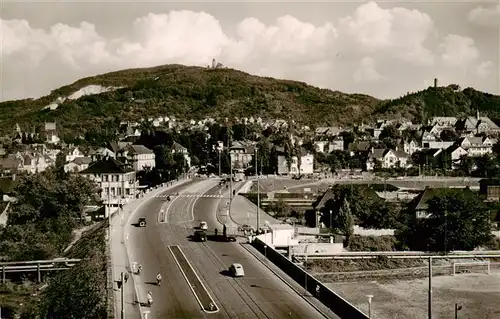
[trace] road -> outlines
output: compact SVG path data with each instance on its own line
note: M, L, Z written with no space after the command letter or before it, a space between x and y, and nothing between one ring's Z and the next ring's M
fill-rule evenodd
M193 228L202 220L207 222L210 230L223 228L216 218L216 210L222 198L213 197L193 197L181 196L185 193L197 193L218 194L217 180L191 181L169 191L181 195L168 201L163 197L155 198L139 208L133 218L146 217L147 225L144 229L127 224L129 254L132 262L137 261L143 265L142 275L134 277L139 300L145 303L147 290L152 292L154 300L152 307L141 305L141 311L150 310L149 318L322 318L321 314L249 253L238 243L207 242L201 243L190 241L189 237L193 232ZM226 271L230 264L236 262L242 263L246 276L242 278L233 278L227 275ZM159 271L163 277L162 285L157 287L155 277Z

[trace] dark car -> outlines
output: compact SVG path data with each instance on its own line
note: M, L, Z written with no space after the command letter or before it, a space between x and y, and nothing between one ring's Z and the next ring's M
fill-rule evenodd
M140 227L145 227L146 225L146 218L139 218L137 223L139 226Z
M196 231L193 236L195 241L202 242L206 241L207 239L206 233L203 231Z

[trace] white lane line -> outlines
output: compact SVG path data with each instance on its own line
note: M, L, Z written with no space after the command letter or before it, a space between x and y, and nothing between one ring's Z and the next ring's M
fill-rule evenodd
M189 261L180 247L181 246L175 245L178 249L185 259L185 260L193 272L210 299L211 300L211 304L216 310L212 311L208 311L204 309L204 306L195 291L193 287L183 269L172 250L172 246L168 247L173 257L190 288L194 295L202 310L207 313L215 313L219 312L219 308L216 304L209 292L199 277L197 273Z

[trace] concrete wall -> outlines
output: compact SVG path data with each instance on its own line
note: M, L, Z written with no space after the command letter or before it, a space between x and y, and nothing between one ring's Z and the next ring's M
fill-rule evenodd
M355 235L366 236L379 236L390 235L394 235L395 230L393 229L365 229L362 227L355 225L354 228L354 233Z
M265 245L262 241L256 238L252 241L252 245L263 254L278 267L284 271L284 272L317 298L326 306L332 310L336 315L343 319L367 319L368 317L353 305L315 278L289 260L289 259L270 247Z
M247 181L240 189L239 188L237 192L238 194L241 193L248 193L253 183L253 181Z
M306 249L307 249L307 253L335 253L344 252L343 244L341 243L308 243L306 244L301 244L292 247L292 254L299 253L306 253Z

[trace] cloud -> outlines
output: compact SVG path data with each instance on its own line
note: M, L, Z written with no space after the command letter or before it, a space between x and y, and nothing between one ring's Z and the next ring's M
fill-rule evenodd
M353 79L357 82L374 82L382 79L383 78L378 72L376 69L375 62L371 57L365 57L361 60L359 68L355 71L353 75Z
M397 7L390 9L382 9L374 2L370 2L362 5L355 11L354 15L343 18L340 22L340 29L345 37L352 40L355 45L354 50L366 53L380 53L392 56L403 61L414 64L428 65L433 63L434 59L432 52L424 46L424 43L434 31L434 24L432 20L428 15L417 10L409 10L401 7Z
M467 16L467 20L471 23L479 26L486 27L498 27L500 22L500 3L498 5L486 8L482 6L477 7L470 11Z
M450 69L467 64L475 70L472 80L491 84L496 63L479 61L479 53L473 39L457 35L448 35L442 38L439 46L434 45L438 28L428 14L400 7L381 8L374 1L358 6L353 13L340 19L315 24L287 15L265 23L255 17L248 17L235 24L233 33L228 33L217 19L208 13L182 10L165 13L150 13L136 19L115 38L104 37L103 25L95 25L84 21L76 25L57 24L45 29L34 28L25 20L0 20L0 53L2 57L2 81L1 100L45 95L51 90L83 77L114 70L137 67L145 67L171 63L206 66L214 57L225 65L255 74L305 81L311 84L338 90L371 94L380 97L396 97L410 90L418 90L423 82L441 73L452 74ZM399 79L388 87L387 79ZM435 64L436 57L441 58L444 64Z
M494 66L493 62L489 61L484 61L486 62L483 62L478 66L476 71L478 76L483 79L488 77L491 73L492 74Z
M442 60L450 67L465 67L469 65L473 62L477 60L479 56L479 52L475 45L474 39L467 37L451 34L446 36L440 46L443 52L441 56Z

